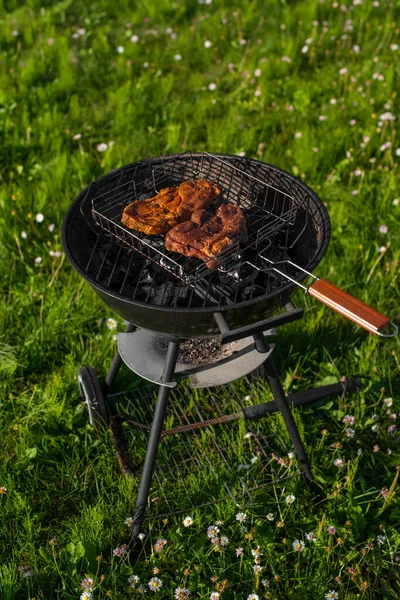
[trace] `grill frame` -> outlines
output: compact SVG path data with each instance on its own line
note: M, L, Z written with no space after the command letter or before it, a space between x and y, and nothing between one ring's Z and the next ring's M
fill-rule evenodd
M237 242L213 258L218 262L220 271L231 272L241 263L237 255L251 248L264 252L271 246L273 237L279 232L286 229L286 238L295 225L299 209L303 209L304 224L297 224L299 231L294 240L287 244L291 249L306 229L309 217L309 210L304 206L309 200L309 196L298 200L285 191L249 174L217 156L208 152L198 153L187 152L168 159L161 165L152 168L150 173L140 181L134 179L135 171L129 176L129 165L114 174L116 186L104 191L98 181L91 184L84 202L90 203L93 219L104 231L172 273L183 281L197 285L213 272L202 261L168 251L164 247L165 234L154 235L150 236L129 228L121 223L122 212L129 203L153 197L166 187L178 187L183 181L203 179L216 183L223 191L221 197L217 198L216 207L223 203L232 203L245 210L248 233L248 241L242 245Z
M98 283L91 274L86 272L77 256L77 246L81 244L88 245L96 238L96 227L94 223L90 223L87 216L85 224L81 211L82 204L89 188L85 188L77 197L68 210L63 223L62 232L62 241L67 258L77 272L89 283L104 302L126 320L138 326L184 337L211 337L219 333L213 315L216 310L216 306L190 307L192 308L154 305L137 300L111 290ZM225 154L215 154L245 170L255 171L259 168L268 169L299 187L304 194L308 194L319 211L321 221L318 233L319 238L317 251L311 260L304 266L311 272L321 261L328 247L330 239L330 224L328 212L317 194L298 178L275 166L256 160ZM269 294L230 306L224 305L217 308L218 312L223 313L229 326L233 328L254 322L276 312L282 303L282 298L289 298L298 289L295 284L289 282ZM177 154L136 161L124 167L133 168L137 165L161 165L167 159L182 156ZM114 170L100 178L97 183L106 182L118 170ZM305 277L304 273L299 272L293 278L300 283Z

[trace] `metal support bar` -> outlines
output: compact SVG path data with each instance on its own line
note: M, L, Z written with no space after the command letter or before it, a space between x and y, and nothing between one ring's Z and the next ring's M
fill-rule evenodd
M123 362L120 355L118 350L117 350L105 379L105 383L103 389L103 394L106 396ZM136 328L136 326L130 323L127 323L125 330L126 333L132 333Z
M363 386L362 379L356 378L342 383L333 384L319 387L288 395L287 400L290 406L299 406L309 404L332 396L341 394L346 390L352 391ZM270 402L264 403L242 408L243 415L246 420L258 419L263 417L269 413L277 412L279 409L275 400Z
M271 355L266 360L263 366L265 370L265 374L276 402L276 404L283 417L294 447L297 456L301 467L307 479L312 482L312 476L310 463L305 449L291 411L274 362ZM256 334L254 338L260 349L264 352L268 351L268 346L262 334Z
M300 308L294 309L277 315L273 317L231 330L230 329L222 313L218 312L214 312L214 318L221 333L220 340L222 344L230 343L244 337L257 334L270 329L275 328L288 323L302 318L304 310Z
M138 535L139 535L145 515L149 491L154 470L159 442L161 437L167 405L171 388L164 386L160 386L157 403L155 410L144 463L137 499L133 526L132 527L132 541L136 541ZM180 342L170 341L168 345L166 360L163 376L163 380L167 382L171 381L173 377L177 360Z

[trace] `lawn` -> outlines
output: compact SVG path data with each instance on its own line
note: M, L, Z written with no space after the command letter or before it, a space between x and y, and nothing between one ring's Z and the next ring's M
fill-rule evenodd
M90 363L103 378L116 351L116 334L124 329L121 318L111 313L66 261L61 246L61 225L68 206L84 187L109 170L142 158L192 150L246 155L278 166L303 179L326 203L333 227L329 250L316 272L400 323L400 198L399 177L400 4L394 0L332 2L328 0L285 1L163 0L63 2L5 0L0 9L0 125L1 131L0 296L0 600L172 598L227 599L396 599L400 597L400 507L397 481L400 463L396 418L400 418L400 338L379 340L300 292L293 300L306 311L303 319L280 330L274 355L287 392L340 381L343 376L364 378L363 389L339 398L295 410L295 418L306 445L322 495L310 490L299 469L280 414L247 424L239 422L204 432L201 439L216 467L187 474L181 482L155 480L139 553L126 552L139 479L122 475L108 431L91 428L77 389L76 369ZM226 495L224 483L235 486L237 471L228 477L213 453L213 439L232 444L243 480L268 483L250 502L237 485L235 500ZM266 385L245 380L215 392L228 412L236 402L261 402L272 398ZM115 382L114 393L141 386L137 378L124 367ZM137 459L144 453L145 440L127 427L130 450ZM124 411L131 405L132 394L113 396L114 409ZM183 401L207 407L207 393L186 394ZM162 450L168 471L170 444L180 444L179 437ZM145 407L151 411L154 394L146 392ZM260 439L265 440L265 453L258 453ZM205 506L193 509L193 498ZM172 413L167 426L175 426Z

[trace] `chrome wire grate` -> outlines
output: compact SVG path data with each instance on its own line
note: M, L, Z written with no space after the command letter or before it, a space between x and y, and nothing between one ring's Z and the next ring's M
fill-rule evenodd
M206 390L189 391L180 386L174 390L170 397L164 429L179 432L163 437L160 443L153 483L153 492L150 496L151 514L161 516L220 502L229 499L241 506L256 503L265 489L285 482L289 478L300 476L300 472L286 457L290 449L284 436L273 418L267 417L257 421L246 422L236 415L242 407L252 405L258 396L260 402L265 400L265 389L249 382L246 377L234 386L230 384ZM153 415L157 390L156 386L147 386L133 391L114 394L109 397L119 413L123 413L135 422L137 426L128 425L125 432L134 462L140 463L144 458ZM190 431L185 431L188 425L203 423L208 420L226 417L230 413L235 419L230 424L200 427ZM275 460L278 454L283 457L281 465Z
M244 210L249 236L245 246L237 244L223 251L217 258L220 271L229 273L238 268L247 250L252 249L256 252L264 252L272 247L275 235L281 232L280 238L284 246L288 249L294 245L306 229L309 215L308 197L294 198L283 179L271 176L265 180L234 166L227 161L206 152L199 154L186 153L166 160L161 164L149 169L144 177L128 170L117 172L108 180L105 188L94 182L88 192L93 219L104 231L186 282L195 286L201 284L203 279L212 273L203 262L198 259L167 251L164 246L164 235L154 235L150 236L128 228L121 223L122 212L127 205L134 201L150 198L166 187L175 187L184 181L191 179L204 179L218 184L223 189L222 198L217 203L234 203ZM304 210L299 214L300 207ZM296 235L291 235L296 229Z

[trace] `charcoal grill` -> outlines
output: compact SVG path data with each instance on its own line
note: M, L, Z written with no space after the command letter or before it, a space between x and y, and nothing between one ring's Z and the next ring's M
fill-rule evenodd
M64 220L62 235L65 252L72 266L93 288L103 301L126 321L126 333L118 335L118 349L102 389L93 367L83 367L77 372L80 388L88 406L92 423L110 420L106 396L122 362L143 378L160 386L152 423L139 491L133 533L134 538L138 535L145 513L149 490L170 393L176 393L176 376L188 377L191 387L206 388L228 384L255 371L268 380L275 399L273 403L251 406L234 414L205 420L200 426L212 426L240 418L260 418L273 409L281 412L291 436L300 466L308 480L312 480L310 464L289 406L311 402L359 386L360 379L337 384L286 397L272 358L273 345L268 343L268 336L275 334L278 327L301 318L304 312L293 305L291 297L299 286L313 296L373 333L386 337L397 334L397 328L392 324L393 333L388 333L389 319L325 281L315 277L312 272L324 256L330 240L330 225L327 210L316 194L300 180L277 167L248 158L202 152L152 158L133 163L111 172L88 186L71 205ZM165 250L163 235L149 236L129 229L121 223L122 210L130 203L150 198L166 187L177 186L188 179L205 179L219 185L222 191L219 201L237 204L244 211L249 234L246 243L236 243L216 257L216 267L211 269L201 260ZM178 351L183 340L216 338L224 349L223 356L206 364L188 365ZM126 465L127 456L117 419L111 421L120 462ZM302 284L309 275L315 282L308 287ZM192 423L187 426L194 432L199 425Z

